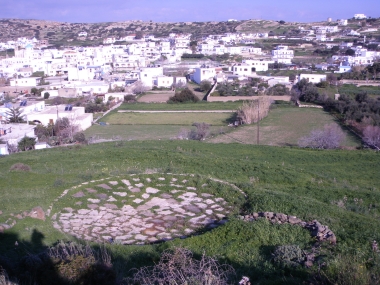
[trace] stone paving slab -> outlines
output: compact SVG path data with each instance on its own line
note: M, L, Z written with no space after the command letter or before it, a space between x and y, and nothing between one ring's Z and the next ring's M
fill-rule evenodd
M193 233L198 228L215 223L215 219L221 219L228 215L229 210L227 202L222 198L207 193L203 193L189 182L194 176L190 175L189 179L182 179L185 175L171 175L167 174L157 178L150 177L146 175L130 175L125 178L112 177L112 179L105 179L90 181L71 188L78 189L76 193L71 195L74 207L68 207L54 213L54 228L82 239L89 241L106 241L113 240L123 244L141 244L171 239L175 237L182 237ZM66 191L57 199L65 199L64 196L70 191ZM201 188L205 188L208 184L202 184ZM170 184L160 184L166 181ZM85 191L81 192L81 186Z

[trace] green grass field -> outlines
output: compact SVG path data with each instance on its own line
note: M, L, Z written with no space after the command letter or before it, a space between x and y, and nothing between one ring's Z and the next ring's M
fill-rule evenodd
M134 113L113 113L108 116L104 119L102 121L112 125L180 125L191 126L195 122L204 122L213 125L226 125L228 120L233 115L232 111L231 113Z
M291 107L289 108L277 108L270 110L269 114L265 119L260 122L260 144L266 145L285 146L295 146L300 138L309 134L314 129L323 128L324 125L329 124L338 124L331 115L320 109ZM225 135L220 135L209 140L209 142L218 143L228 143L239 142L249 144L257 144L257 124L240 127L229 132ZM360 146L360 140L351 133L345 130L346 138L342 146L351 147L356 147Z
M232 111L235 110L242 105L242 102L236 101L238 102L207 102L187 103L169 104L165 103L159 104L143 103L127 104L123 104L116 110L143 110L150 111L154 110L159 111L172 111L191 110L195 110L193 111L200 110L228 110Z
M245 145L241 144L208 144L191 141L140 141L136 142L115 142L84 146L65 147L14 154L0 159L0 187L2 191L0 224L14 218L18 224L0 236L0 254L11 260L16 260L22 254L31 254L60 240L73 240L73 238L54 229L50 216L44 222L28 218L17 220L15 215L40 205L45 211L65 189L91 180L134 173L154 172L171 173L193 173L224 180L235 184L247 194L246 201L241 209L242 214L257 211L272 211L295 215L305 220L315 219L328 226L337 234L338 242L336 246L322 245L323 260L328 266L321 268L325 274L349 260L356 260L351 270L365 266L364 274L376 269L377 263L367 263L368 259L377 260L371 251L371 241L380 239L380 190L380 155L371 151L348 151L344 150L320 151L294 148ZM178 239L158 245L132 246L108 245L116 272L121 276L128 274L129 269L154 262L162 250L174 246L185 246L197 254L206 253L234 266L239 275L248 275L254 283L267 284L299 284L316 276L318 265L310 269L298 268L283 270L271 260L271 253L278 244L296 244L307 251L313 242L308 233L298 227L274 225L264 221L249 224L232 218L226 225L203 234L186 239ZM30 172L8 171L14 163L23 163L32 167ZM14 252L15 239L19 242L19 250Z

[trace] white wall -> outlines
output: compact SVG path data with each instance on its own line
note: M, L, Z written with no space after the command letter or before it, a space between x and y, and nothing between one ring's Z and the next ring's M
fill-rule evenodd
M300 74L299 77L298 81L300 81L303 79L309 80L307 81L313 83L318 83L326 80L326 75L320 74Z
M200 84L200 82L204 80L209 80L211 83L216 74L215 68L195 68L195 71L192 77L193 81L199 84Z

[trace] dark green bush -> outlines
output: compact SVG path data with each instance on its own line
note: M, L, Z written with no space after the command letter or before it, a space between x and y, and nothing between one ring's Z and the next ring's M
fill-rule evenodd
M273 261L283 267L296 267L303 264L303 263L305 259L305 255L301 248L297 245L284 245L276 247L276 248L273 254Z

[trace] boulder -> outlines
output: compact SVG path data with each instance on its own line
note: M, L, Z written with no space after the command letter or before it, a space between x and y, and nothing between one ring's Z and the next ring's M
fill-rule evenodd
M38 206L38 207L33 208L29 213L27 216L29 216L29 217L41 220L44 220L44 222L46 218L45 217L45 213L42 208Z
M303 221L295 216L288 216L288 222L293 225L295 224L299 224Z
M330 236L325 239L330 242L332 244L336 244L337 240L336 241L336 236L334 234Z
M3 230L11 228L11 226L7 224L3 223L4 224L0 224L0 226Z
M274 213L272 212L265 212L264 215L266 218L271 219L274 217Z
M282 213L277 213L276 215L280 222L281 221L282 223L286 223L288 220L288 216Z

